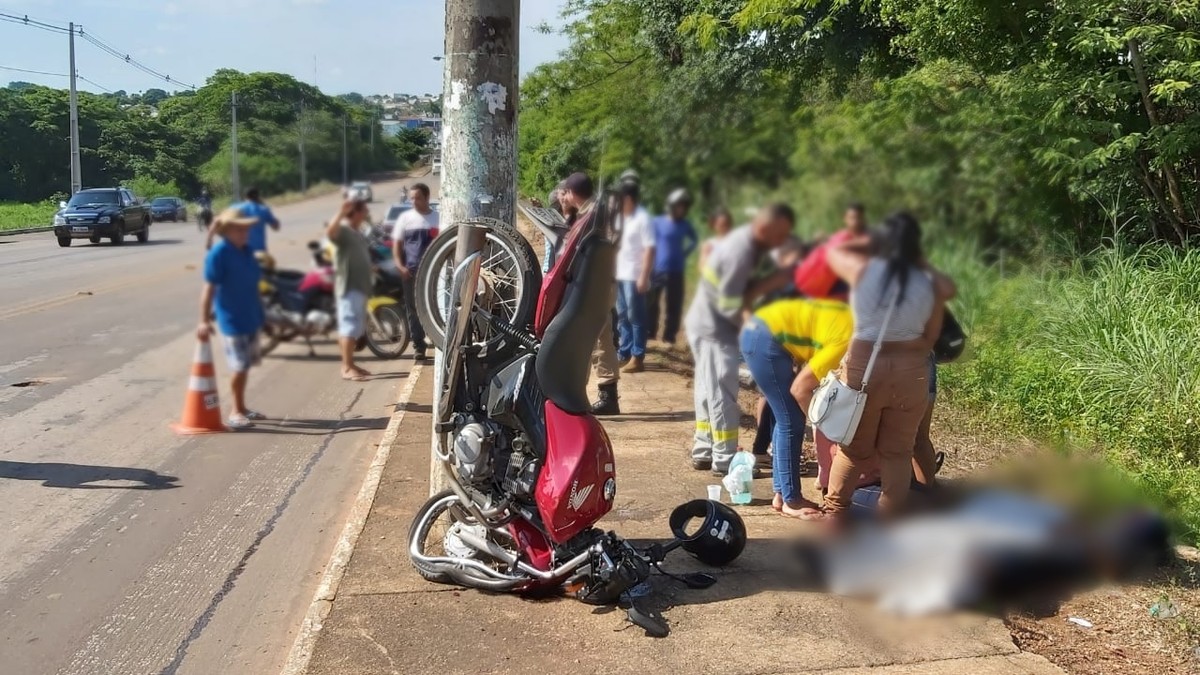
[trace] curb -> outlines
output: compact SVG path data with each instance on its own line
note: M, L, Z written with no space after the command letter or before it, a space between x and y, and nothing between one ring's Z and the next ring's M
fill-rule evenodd
M317 639L332 608L339 586L374 503L384 468L389 458L412 395L423 369L422 364L415 364L409 374L399 397L396 410L390 420L339 538L281 673L285 675L301 675L307 671Z
M41 226L37 227L18 229L0 230L0 236L17 235L24 234L45 232L53 230L53 226Z

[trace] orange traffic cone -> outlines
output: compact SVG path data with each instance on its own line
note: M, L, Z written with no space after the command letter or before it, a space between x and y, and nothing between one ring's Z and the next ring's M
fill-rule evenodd
M187 435L226 432L228 430L222 421L211 347L208 339L203 339L198 342L183 410L181 421L170 426L177 434Z

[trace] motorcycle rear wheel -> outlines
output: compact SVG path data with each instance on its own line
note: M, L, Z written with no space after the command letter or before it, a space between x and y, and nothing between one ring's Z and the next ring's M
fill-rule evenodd
M407 320L401 304L380 306L373 313L373 317L369 322L366 337L368 349L377 357L383 359L397 359L407 350L410 340Z
M533 321L542 280L541 269L531 245L512 225L495 219L481 218L468 220L466 224L481 223L489 228L483 251L483 265L476 305L520 330L526 330ZM423 327L434 346L441 349L444 344L447 318L450 308L458 229L458 224L448 226L434 239L420 265L416 279L416 308ZM487 363L497 363L512 356L518 344L489 326L476 325L477 340L486 346L478 357Z

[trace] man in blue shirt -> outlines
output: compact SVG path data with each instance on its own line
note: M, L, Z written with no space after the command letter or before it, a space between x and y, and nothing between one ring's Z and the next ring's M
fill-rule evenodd
M275 231L279 231L280 223L271 210L262 200L258 187L249 187L245 193L245 201L234 206L244 216L254 218L256 223L250 228L248 244L253 252L267 252L267 235L266 230L268 226ZM216 233L214 229L210 228L207 245L208 249L212 247L213 238Z
M686 261L697 246L698 239L694 227L687 219L692 201L687 191L681 188L671 193L667 202L668 215L657 217L653 222L655 245L655 261L647 303L647 339L657 339L660 327L659 320L660 305L664 291L666 296L666 314L662 332L662 342L674 345L680 324L684 298L684 280Z
M206 253L204 271L205 284L200 302L201 316L197 334L201 340L207 340L213 332L210 318L215 308L218 327L222 336L226 358L232 375L233 411L228 419L230 428L240 429L252 426L253 420L266 419L263 415L246 407L244 397L250 368L260 362L259 332L266 320L258 288L261 271L253 249L249 245L250 234L259 219L235 208L229 208L214 221L210 233L220 234L220 240Z

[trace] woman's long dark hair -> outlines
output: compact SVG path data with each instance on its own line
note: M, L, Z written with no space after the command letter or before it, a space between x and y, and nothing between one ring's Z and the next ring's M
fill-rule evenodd
M901 211L889 216L884 222L882 247L878 256L887 262L887 273L885 278L884 289L889 287L893 279L898 279L900 287L896 305L903 304L910 271L917 267L923 258L921 243L921 230L917 219L909 213ZM884 297L880 295L881 305Z

